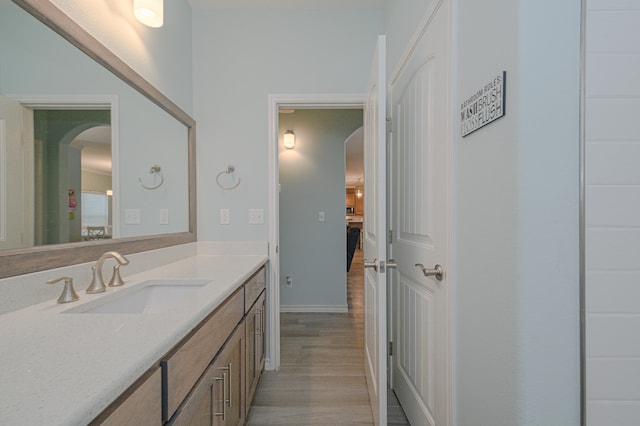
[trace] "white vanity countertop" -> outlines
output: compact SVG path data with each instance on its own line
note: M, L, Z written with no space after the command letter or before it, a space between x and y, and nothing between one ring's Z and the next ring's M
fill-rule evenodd
M198 255L128 277L125 267L120 268L126 285L98 295L85 294L83 285L76 285L80 301L61 305L53 300L0 316L0 334L2 341L0 352L0 415L2 424L23 425L47 424L52 425L86 424L93 419L174 346L194 327L267 261L267 256L222 256ZM162 313L124 314L62 313L67 310L126 289L150 279L169 279L206 279L212 282ZM105 280L110 276L110 269L105 265Z

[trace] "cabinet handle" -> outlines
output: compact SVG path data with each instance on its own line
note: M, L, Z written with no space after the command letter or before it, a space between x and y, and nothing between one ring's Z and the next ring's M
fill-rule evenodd
M222 416L222 420L226 422L226 391L227 383L226 385L227 377L226 373L223 373L222 377L220 378L214 378L214 381L222 381L223 383L223 391L222 408L222 412L215 412L214 410L214 416ZM215 392L215 386L214 388L214 394Z
M227 368L228 368L229 375L228 384L229 389L228 393L229 399L228 398L229 407L232 407L232 393L233 395L232 389L232 363L229 363Z
M261 332L262 323L261 318L262 320L261 309L257 309L254 315L255 315L255 323L256 325L254 335L256 336L260 336Z

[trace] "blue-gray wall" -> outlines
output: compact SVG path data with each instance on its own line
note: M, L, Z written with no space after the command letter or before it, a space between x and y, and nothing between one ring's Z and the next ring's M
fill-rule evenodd
M198 240L268 240L268 147L268 94L308 94L365 93L377 36L383 33L383 10L196 10L193 17L194 63L194 106L198 129ZM233 164L243 183L234 191L223 191L212 182L215 176L229 164ZM249 225L247 211L251 208L265 208L265 225ZM219 225L218 211L222 208L231 209L231 225Z
M580 0L566 2L518 0L458 0L453 20L454 102L454 126L459 125L458 110L461 102L501 71L507 70L507 116L464 138L454 136L454 246L452 271L454 370L454 415L458 425L579 425L578 220L579 41ZM388 68L390 72L396 69L421 18L433 1L408 0L401 2L388 1L385 18L388 41Z
M285 279L281 279L280 298L282 310L295 309L314 311L346 308L346 245L345 202L345 141L356 129L362 126L363 110L298 110L294 113L280 114L279 120L280 136L279 172L281 189L280 196L280 277L291 276L293 285L289 288L284 286ZM290 150L282 148L282 134L288 130L293 130L296 136L296 147ZM318 216L320 211L325 211L325 222L319 222Z

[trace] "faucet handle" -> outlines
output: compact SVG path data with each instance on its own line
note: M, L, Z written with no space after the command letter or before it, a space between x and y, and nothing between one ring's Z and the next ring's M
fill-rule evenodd
M58 303L66 303L75 301L79 299L79 298L74 289L73 284L73 278L66 276L58 278L47 280L46 283L49 284L53 284L58 282L64 279L64 285L63 292L57 300Z
M120 271L120 264L116 264L113 268L113 274L108 284L109 287L116 287L121 286L125 284L121 276Z
M97 270L95 265L91 267L92 271L92 280L86 291L87 294L94 294L104 292L106 291L106 287L103 282L103 281L97 278Z

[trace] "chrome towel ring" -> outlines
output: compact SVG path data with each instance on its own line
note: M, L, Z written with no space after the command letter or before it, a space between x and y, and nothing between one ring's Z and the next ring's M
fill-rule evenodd
M145 189L149 190L153 190L157 189L163 184L164 180L164 178L161 172L161 168L160 165L155 165L150 168L149 174L156 174L160 177L160 181L157 185L153 186L148 186L144 184L141 178L138 179L141 186Z
M223 174L231 174L235 171L235 167L233 165L229 165L226 169L216 175L216 183L221 189L226 190L232 190L239 186L241 182L241 178L238 178L236 183L230 186L226 186L220 182L220 179Z

